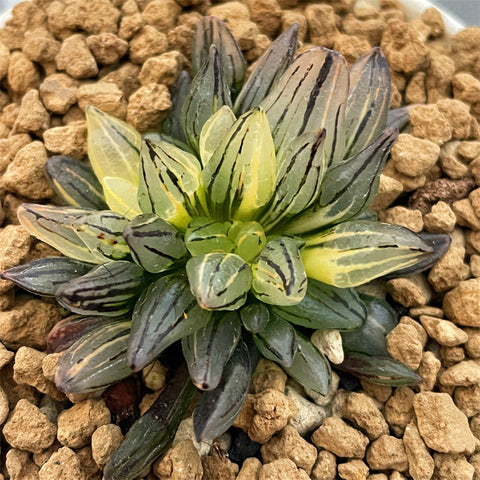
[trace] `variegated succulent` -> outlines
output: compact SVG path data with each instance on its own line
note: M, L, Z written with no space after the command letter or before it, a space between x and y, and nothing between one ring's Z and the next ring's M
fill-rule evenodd
M56 375L57 386L66 392L90 392L102 389L144 368L159 356L178 351L179 341L185 360L152 408L135 424L105 469L106 479L131 479L167 447L197 387L203 392L193 414L197 439L216 437L230 427L247 394L251 373L259 354L277 363L304 387L324 395L330 390L331 366L320 350L309 340L312 330L341 331L345 356L339 368L383 384L417 383L418 376L388 356L384 335L395 325L395 314L385 301L358 294L354 287L393 272L404 274L430 267L448 245L447 237L418 235L405 228L376 221L367 211L377 192L380 173L399 130L387 126L390 92L389 67L380 49L375 48L349 68L341 54L318 46L296 56L296 25L281 35L262 56L245 82L246 65L239 48L224 22L206 16L197 26L192 63L193 80L183 71L173 93L174 106L160 133L141 135L126 123L87 106L89 164L64 157L51 157L46 168L54 189L70 206L22 205L17 212L21 223L28 231L66 256L36 260L5 272L3 276L35 294L54 296L61 306L77 315L60 322L48 337L51 351L64 350Z

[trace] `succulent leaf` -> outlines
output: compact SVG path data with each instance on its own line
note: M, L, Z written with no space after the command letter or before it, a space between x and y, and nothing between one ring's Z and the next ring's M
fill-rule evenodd
M0 275L2 279L10 280L22 288L37 295L50 296L54 296L60 285L86 273L92 269L92 265L81 262L65 257L48 257L31 261L29 263L17 266L5 271Z
M345 222L306 238L306 245L302 251L302 259L308 276L322 282L342 288L357 286L394 271L413 266L422 261L433 253L432 247L415 234L404 227L378 222L357 220Z
M208 56L195 77L192 81L189 92L183 104L182 111L182 125L186 138L195 151L199 151L199 145L198 140L202 129L206 121L218 110L224 105L232 107L230 92L224 71L220 54L215 46L211 44Z
M134 183L118 177L111 177L107 176L103 178L103 184L104 192L107 203L111 210L115 211L123 215L129 219L131 219L142 213L138 204L138 183Z
M102 210L107 208L101 185L90 166L85 163L68 156L54 156L49 158L46 164L46 173L47 177L57 194L70 205L76 207Z
M141 370L165 349L176 341L204 326L210 320L210 313L200 308L191 292L187 281L183 274L173 274L161 278L150 284L146 290L142 293L135 306L132 316L132 329L128 349L128 362L135 371Z
M192 68L195 74L199 72L203 64L209 55L210 46L214 44L220 53L221 51L221 61L227 83L232 90L238 92L240 90L244 80L246 69L246 62L236 41L232 34L224 22L217 18L212 16L205 16L198 22L193 41Z
M202 172L201 179L205 192L208 211L213 218L221 220L235 220L246 221L254 219L259 210L267 204L273 193L275 184L276 164L275 151L267 117L262 109L254 109L243 115L234 123Z
M331 370L330 365L322 353L307 339L297 332L297 350L294 358L293 363L290 367L283 367L287 374L289 375L304 387L322 395L327 395L331 387Z
M303 241L299 239L287 237L280 237L270 240L260 254L257 260L252 265L253 279L252 286L252 290L255 296L260 300L265 303L276 305L294 305L300 302L305 295L307 288L307 276L301 259L299 247L303 245Z
M262 331L267 325L270 319L270 315L268 307L262 303L254 302L256 303L250 303L246 305L240 309L240 316L244 327L249 331L253 333L258 333Z
M185 233L185 243L188 250L192 256L198 256L207 254L213 252L220 252L229 253L234 250L235 244L228 237L228 233L232 222L221 222L212 220L206 217L196 217L189 225Z
M249 265L238 255L230 253L211 253L191 258L186 265L186 269L191 290L197 298L198 303L203 309L212 310L236 310L245 303L252 281L252 273Z
M163 141L156 143L146 140L142 146L141 157L141 177L138 192L138 203L144 213L154 213L180 230L185 230L193 215L196 211L196 195L199 191L201 166L196 157L167 142Z
M389 111L387 117L387 127L397 128L400 132L408 124L409 120L409 112L419 105L415 104L413 105L409 105L402 107L397 108Z
M58 303L72 312L84 315L92 315L118 316L128 312L133 306L135 300L145 286L144 270L132 262L121 260L98 265L86 274L63 284L56 292L56 299Z
M60 358L56 372L55 381L58 388L66 393L86 393L98 390L129 376L132 372L128 364L126 355L128 338L130 330L130 321L124 320L112 319L103 323L99 327L86 333L66 350Z
M355 330L361 327L367 315L366 307L355 290L351 288L338 288L309 278L306 295L298 304L290 306L281 306L275 305L271 307L273 312L285 320L291 323L316 330L318 329L325 330Z
M266 245L267 241L263 228L258 222L252 221L247 222L234 222L228 233L229 238L234 242L235 246L234 252L238 255L242 257L245 261L249 262L259 255Z
M273 42L256 63L256 67L250 75L236 99L234 106L234 111L240 115L251 109L259 106L261 102L268 94L292 61L297 45L298 24L294 23Z
M232 425L240 410L248 393L252 369L252 363L250 358L249 351L244 341L241 340L225 366L221 382L214 390L207 391L203 392L194 410L193 415L194 431L197 441L213 439L223 433Z
M239 316L236 312L229 312L224 314L217 314L212 316L206 325L199 329L189 336L183 337L182 342L182 350L188 366L190 377L195 385L202 390L212 390L217 387L221 379L224 367L230 357L235 349L241 337L241 324Z

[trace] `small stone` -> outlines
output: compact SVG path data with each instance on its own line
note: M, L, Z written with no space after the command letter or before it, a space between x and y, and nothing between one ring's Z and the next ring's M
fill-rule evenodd
M14 352L8 351L2 343L0 343L0 370L6 365L10 363L14 357Z
M60 50L55 59L56 65L58 70L65 70L71 77L80 79L94 77L98 74L98 67L95 59L89 49L82 34L74 34L64 40Z
M0 40L0 79L2 79L7 75L10 59L10 51L8 47L2 42Z
M84 480L85 478L81 463L76 453L68 447L63 447L53 454L50 458L41 468L39 472L39 480L68 480L72 479L79 480Z
M452 209L456 216L457 222L460 226L466 227L476 231L480 230L480 218L476 214L470 199L465 197L464 199L456 201L452 204Z
M9 86L15 94L21 95L25 94L28 90L38 88L40 81L40 77L34 63L21 52L15 51L11 53L10 58L7 77Z
M154 391L160 390L165 386L166 382L166 378L168 370L157 359L142 370L142 378L146 387Z
M361 379L361 385L364 392L378 402L382 404L388 400L392 394L392 387L385 385L378 385L371 382L365 379Z
M123 16L121 20L118 35L122 40L128 41L138 32L144 27L146 23L143 19L141 13L135 13L135 14Z
M8 138L2 139L0 141L0 170L1 172L5 171L12 161L20 149L29 144L32 140L29 134L19 134L17 135L13 135Z
M379 45L382 38L382 35L385 29L385 22L379 18L375 18L364 20L360 20L356 18L350 12L343 18L343 29L346 34L355 36L368 41L372 45Z
M114 83L122 92L125 99L128 99L141 85L138 79L140 68L141 67L130 62L124 62L118 69L113 71L101 79L104 82Z
M434 387L441 364L440 360L431 352L423 352L422 360L418 369L417 370L417 374L423 378L423 382L420 386L420 391L431 391Z
M197 23L201 20L202 16L197 12L191 12L179 16L178 22L178 26L168 32L168 41L171 49L181 52L185 58L191 58L193 41ZM221 7L221 4L214 6L213 8Z
M347 424L338 417L328 417L325 421L312 435L312 441L318 447L324 448L329 451L340 457L353 458L363 458L365 454L365 449L369 442L368 438L360 432Z
M435 478L443 479L454 478L457 480L473 480L475 471L474 466L469 463L465 457L466 456L461 454L439 453L434 453L435 471Z
M328 48L333 48L336 38L339 34L336 24L335 12L332 6L320 4L310 4L305 10L305 15L308 25L311 39L313 44L318 45L322 45Z
M70 156L79 159L83 159L87 154L87 126L86 121L74 121L65 126L62 126L51 128L44 133L44 140L45 146L49 152L57 154Z
M443 320L438 318L425 315L420 315L420 321L430 337L437 341L440 345L449 346L449 347L464 344L468 339L468 334L464 331L456 326L454 323L447 320Z
M6 472L8 473L10 480L38 480L38 475L39 467L31 460L29 452L15 448L11 448L6 453L5 464ZM0 479L4 478L1 474Z
M414 413L413 408L413 400L415 396L413 390L408 387L401 387L396 389L394 393L387 401L383 410L383 414L392 431L398 436L402 436L407 425L411 422Z
M459 387L455 388L454 395L454 401L456 405L467 417L471 417L479 413L480 413L480 404L479 400L480 396L480 386L476 384L475 385L463 387Z
M47 417L34 405L25 399L18 400L18 402L3 428L3 434L8 443L13 447L32 452L39 452L44 449L49 447L55 440L57 430L55 425L49 421Z
M423 104L427 103L427 95L425 83L426 77L426 72L416 72L409 81L407 86L405 90L405 103L410 104Z
M475 360L468 360L466 361L462 361L444 371L440 376L440 384L447 386L463 386L476 385L480 384L480 364Z
M368 41L364 39L351 35L338 34L335 38L333 49L341 53L346 60L348 64L352 64L364 55L370 50L370 45Z
M125 119L127 112L127 103L120 88L114 83L101 81L103 82L99 82L90 84L85 84L78 88L77 93L77 99L79 107L84 111L88 104L94 106L106 113L121 119Z
M0 384L0 425L3 425L7 418L9 413L9 404L7 395L5 391Z
M423 349L423 344L419 336L416 328L410 325L400 323L386 336L388 351L392 357L408 366L414 370L418 368L422 359Z
M258 477L262 464L256 457L250 457L245 459L240 470L236 480L258 480Z
M468 356L472 358L476 358L480 357L480 329L472 328L464 328L465 333L467 333L468 337L468 341L464 344L464 348ZM0 358L1 356L1 350L0 352Z
M104 424L97 428L93 433L91 438L92 450L92 456L97 465L101 468L107 463L113 451L117 449L123 439L123 435L119 426L114 424Z
M44 79L39 88L41 98L43 103L48 110L53 113L62 115L66 113L70 107L76 103L76 97L77 83L74 79L67 75L62 73L54 73Z
M167 33L176 26L177 20L182 11L182 9L178 3L173 0L153 0L148 2L142 14L143 20L149 25L156 28L159 32Z
M113 64L120 60L126 52L128 48L128 43L114 34L105 32L107 33L101 33L97 35L92 35L87 38L86 42L98 63L105 65Z
M213 454L202 457L202 462L204 477L213 480L235 480L239 469L238 465L230 461L222 451L213 450Z
M412 127L412 135L416 137L430 141L438 145L441 145L452 138L452 128L446 117L439 109L437 105L426 105L422 106L418 106L408 113Z
M369 473L369 469L367 465L361 460L356 459L338 465L338 474L341 479L348 480L366 480Z
M462 347L458 346L453 347L449 347L441 346L440 351L440 358L442 362L442 367L448 368L457 364L465 360L465 353ZM440 384L440 391L448 392L453 390L454 387Z
M344 354L341 333L337 330L317 330L312 335L310 340L318 349L322 353L326 356L331 363L336 364L342 363L344 359Z
M315 404L315 403L309 401L294 388L287 386L286 391L286 395L295 405L297 412L295 416L289 420L289 424L293 426L301 435L305 435L317 428L322 424L326 416L326 413L324 408Z
M413 404L417 420L418 427L420 434L428 447L438 452L447 453L472 453L475 448L475 439L470 430L467 417L455 406L451 397L445 393L424 392L416 395Z
M330 452L326 450L320 450L318 453L317 460L312 470L311 475L311 480L336 480L337 466L336 457Z
M424 215L423 219L425 228L428 232L435 233L449 233L453 231L456 221L456 217L453 211L449 205L443 201L439 201L432 206L430 213Z
M185 60L182 54L176 51L170 51L158 56L150 58L144 63L138 77L143 86L153 83L157 83L169 86L172 86L176 81L178 76L184 65Z
M258 480L310 480L309 475L304 470L297 468L294 462L287 458L282 458L262 466L259 472Z
M50 126L50 116L40 100L38 90L30 90L23 96L20 108L13 129L15 133L32 133L39 136Z
M412 422L405 429L403 437L403 441L408 461L409 469L408 471L411 477L416 480L430 480L433 474L434 468L434 461L421 437L416 424Z
M202 461L192 441L193 440L184 440L168 450L164 456L154 464L153 471L158 478L169 480L201 480L203 473Z
M384 435L371 443L367 450L366 457L367 462L371 469L376 470L397 470L403 472L408 471L408 460L402 440L389 435Z
M283 393L285 392L285 385L287 380L287 376L283 370L278 365L271 361L264 358L261 358L252 376L251 384L252 390L255 394L267 389L273 389Z
M460 325L475 327L480 327L480 308L478 308L478 300L480 297L480 279L471 279L460 282L457 287L450 291L444 296L443 303L443 308L446 315L454 322Z
M453 95L455 99L462 101L469 104L472 104L480 102L480 81L470 74L464 72L460 72L455 75L452 82L453 88Z
M424 305L428 303L432 295L431 289L422 274L416 274L405 278L403 277L393 279L388 281L386 285L387 292L389 293L395 301L407 307L414 307Z
M470 136L471 120L470 110L469 106L461 101L448 98L437 100L436 104L439 110L445 117L450 124L452 129L452 138L457 139L465 139Z
M146 25L131 39L129 47L129 57L132 62L140 65L144 63L148 58L165 53L168 48L168 41L166 35L150 25Z

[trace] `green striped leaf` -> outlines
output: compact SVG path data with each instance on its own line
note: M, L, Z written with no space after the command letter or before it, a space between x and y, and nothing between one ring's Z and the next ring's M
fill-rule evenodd
M195 34L193 39L192 68L195 74L197 74L208 57L211 45L215 45L221 54L221 61L227 83L232 90L237 92L241 89L245 75L246 69L246 62L235 39L225 23L219 19L213 16L205 16L197 23Z
M311 278L309 278L306 295L298 304L291 306L273 306L272 310L283 319L295 324L314 329L329 330L333 329L338 330L350 330L360 328L365 320L367 315L366 307L354 289L350 288L339 288L319 282Z
M298 24L294 23L293 25L280 35L277 38L263 54L257 62L255 67L237 97L234 106L234 111L238 114L242 114L251 109L259 106L261 102L268 94L292 61L295 52L297 47L297 40Z
M403 227L386 223L367 221L348 221L306 238L306 245L301 253L303 262L308 276L324 283L342 288L354 287L370 281L376 278L400 269L412 266L434 253L432 247L411 231Z
M346 144L346 157L351 157L362 150L377 138L385 128L390 104L391 87L390 68L383 52L379 47L375 47L354 63L350 69L350 93L347 100L345 116Z
M245 303L252 281L252 273L248 264L238 255L230 253L211 253L191 258L186 265L186 269L191 289L201 307L208 310L236 310Z
M273 196L263 212L260 221L267 231L286 218L293 216L309 207L317 198L322 187L322 181L326 168L326 160L324 150L325 130L320 130L306 133L295 139L284 149L277 154L277 171L276 184Z
M98 314L108 316L117 316L126 313L132 308L136 298L145 286L144 270L131 262L120 260L100 265L94 268L87 274L65 283L57 290L56 297L58 303L69 310L83 315Z
M22 226L32 235L48 244L67 256L80 261L88 263L104 263L109 259L100 253L92 253L76 233L72 225L74 220L93 211L72 207L58 207L45 205L29 204L26 203L21 205L17 210L17 216Z
M1 273L1 278L12 281L21 288L38 295L50 296L54 296L60 285L77 277L86 274L92 267L92 265L84 263L65 257L49 257L35 260L25 264L14 267Z
M321 186L321 194L318 201L310 208L292 219L283 229L284 233L297 235L307 233L331 224L342 222L350 219L358 215L371 205L377 193L380 176L386 162L389 153L398 136L398 131L394 129L387 129L371 144L352 158L343 161L329 169L326 173Z
M85 393L97 391L132 374L128 364L126 355L128 338L130 330L130 321L116 319L105 322L99 327L87 333L68 348L60 358L56 372L55 381L58 388L66 393Z
M253 333L257 333L263 330L267 325L270 319L270 315L268 307L262 303L250 303L240 309L240 316L244 327L249 331Z
M208 211L213 218L221 220L233 219L243 221L252 220L263 206L269 201L274 191L276 162L274 147L267 118L262 109L256 109L246 113L235 122L223 140L202 172L201 179L205 192Z
M253 277L252 290L255 296L264 303L275 305L294 305L300 302L305 295L307 288L307 276L300 255L299 247L303 246L303 241L299 239L284 237L278 237L268 242L256 261L252 266Z
M154 213L180 230L185 230L196 210L196 194L200 185L200 175L201 167L199 161L192 155L167 142L163 141L156 143L146 140L142 146L141 159L141 178L138 193L138 201L143 213Z
M142 213L138 203L138 183L131 182L119 177L111 177L107 176L103 178L103 185L105 197L108 205L110 209L123 215L129 219L136 217Z
M305 388L311 390L324 396L328 394L331 388L331 370L330 365L324 356L308 339L297 333L297 351L293 363L290 367L283 367L286 373Z
M222 64L221 56L216 46L210 46L208 56L191 83L190 90L183 104L182 111L182 125L186 138L195 151L199 151L199 137L202 129L206 121L218 110L224 105L232 106L229 88Z
M248 262L252 261L256 257L257 257L266 245L266 238L265 233L260 223L253 221L247 222L234 222L228 233L229 238L234 242L235 246L234 252Z
M114 260L125 258L129 253L129 248L122 234L124 229L128 223L128 219L122 215L112 211L106 210L105 211L93 212L79 217L72 222L72 226L79 237L92 252L96 254L98 253Z
M128 350L129 365L137 372L147 365L165 349L178 340L204 326L210 320L210 313L200 308L190 290L184 275L178 274L163 277L150 284L137 301L132 316L132 328Z
M343 126L346 100L348 95L349 75L345 60L339 53L322 47L315 47L299 55L289 66L278 82L261 104L265 111L269 121L276 149L284 148L294 139L304 133L324 128L326 132L325 143L325 153L328 163L336 163L344 158L345 133Z
M130 248L130 252L135 262L147 271L151 273L159 273L167 269L177 260L183 257L186 253L185 245L178 231L167 222L154 214L143 214L135 218L128 224L124 230L123 235L127 243Z
M49 158L46 164L46 175L55 191L65 202L74 207L89 208L98 210L102 210L107 208L101 185L90 166L86 163L67 156L54 156Z
M207 324L190 335L182 338L182 346L183 354L187 364L192 381L200 390L212 390L217 387L220 382L225 365L239 342L241 334L241 324L239 316L236 312L229 312L224 314L220 314L213 315Z
M230 253L234 250L235 246L234 242L227 236L232 222L218 222L205 217L199 217L192 220L185 233L185 243L188 250L192 256L197 256L204 255L209 253L218 252Z

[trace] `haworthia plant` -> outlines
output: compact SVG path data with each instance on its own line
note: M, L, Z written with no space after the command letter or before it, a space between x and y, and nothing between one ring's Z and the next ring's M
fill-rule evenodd
M210 16L198 22L193 49L193 80L183 71L172 93L173 107L161 132L150 132L143 138L133 127L92 107L86 107L89 163L65 157L51 157L46 170L56 192L69 206L22 205L18 210L19 221L29 232L70 258L45 258L3 272L2 277L35 294L55 297L61 306L77 315L58 323L48 338L49 351L62 352L56 378L58 388L73 393L99 391L148 365L159 356L168 360L171 352L183 353L186 365L180 365L154 405L134 425L103 471L107 480L131 480L166 449L198 386L202 392L193 416L196 439L212 439L228 429L243 405L258 355L275 362L306 389L326 396L331 384L331 367L325 356L308 338L313 331L333 330L342 334L345 360L336 367L381 384L415 384L419 379L412 371L389 357L384 338L397 321L387 303L358 294L355 287L385 275L408 274L430 267L448 248L449 238L443 235L418 235L405 228L380 222L366 213L378 190L380 173L407 115L403 110L389 116L391 83L388 65L381 49L375 48L349 67L341 54L318 46L295 57L297 26L287 29L264 53L245 82L246 62L226 23Z

